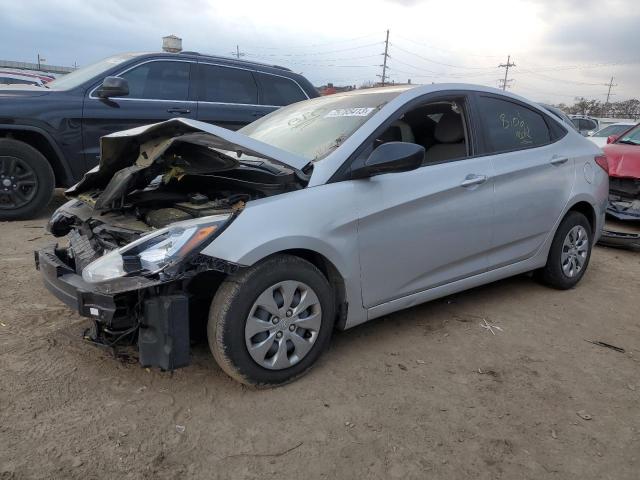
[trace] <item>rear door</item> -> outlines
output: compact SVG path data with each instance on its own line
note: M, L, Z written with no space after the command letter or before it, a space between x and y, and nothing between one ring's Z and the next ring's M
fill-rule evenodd
M256 119L271 111L259 105L259 93L258 86L253 72L247 69L202 62L198 64L197 89L198 110L197 119L229 129L236 130L250 123Z
M195 118L196 103L189 100L192 67L195 68L195 64L188 61L160 59L145 61L128 68L117 75L127 80L129 85L129 96L105 99L96 97L95 90L100 86L97 85L89 91L84 101L82 125L84 154L88 169L97 164L101 137L107 134L147 124L155 123L177 117Z
M559 139L567 133L554 120L524 104L506 97L489 94L477 94L477 108L483 131L483 149L493 164L495 196L495 214L493 224L493 243L489 261L490 268L496 268L531 257L539 249L561 214L570 196L575 178L575 168L571 150Z

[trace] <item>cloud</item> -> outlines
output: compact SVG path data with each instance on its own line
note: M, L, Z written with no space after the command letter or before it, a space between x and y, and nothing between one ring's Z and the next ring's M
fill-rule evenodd
M88 0L30 1L0 0L0 16L3 20L3 40L0 44L0 59L34 61L39 52L51 63L61 65L88 64L110 55L127 51L156 51L160 49L162 36L172 33L182 37L184 49L229 56L237 44L249 59L284 65L304 74L316 84L328 82L352 84L375 79L380 70L385 29L389 28L391 41L389 65L392 80L404 81L409 77L415 82L459 81L495 85L504 72L496 67L510 54L517 65L510 73L515 92L550 102L569 101L576 95L602 97L601 84L614 73L620 86L615 89L619 99L630 96L640 97L640 64L600 65L636 59L640 35L640 3L635 0L614 0L604 3L600 0L484 0L480 2L473 0L368 0L364 2L326 1L311 8L293 0L236 0L232 2L197 0L178 2L167 0ZM589 68L560 70L553 66L575 66L579 64Z

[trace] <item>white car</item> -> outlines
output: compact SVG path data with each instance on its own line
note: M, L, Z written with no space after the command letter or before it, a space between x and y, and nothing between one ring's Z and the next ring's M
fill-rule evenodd
M607 138L612 135L619 135L630 128L635 125L635 123L629 122L618 122L606 126L597 131L592 135L587 138L601 148L607 144Z

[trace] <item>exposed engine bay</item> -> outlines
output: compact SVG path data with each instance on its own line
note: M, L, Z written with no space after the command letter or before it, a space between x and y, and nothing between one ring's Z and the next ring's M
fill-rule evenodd
M171 369L189 364L190 331L206 323L198 320L205 316L216 286L227 275L236 271L240 266L199 253L252 201L303 188L307 185L309 172L304 173L306 160L231 131L197 122L173 120L102 137L100 165L65 193L71 200L56 210L47 227L55 237L67 237L67 241L35 252L36 266L43 271L46 287L61 300L93 320L93 326L84 337L95 344L112 348L138 343L140 364Z
M91 171L75 186L65 193L78 201L68 203L51 218L49 229L56 238L69 235L70 249L78 273L89 263L107 251L127 245L144 234L176 222L219 214L240 212L249 201L302 188L306 185L307 176L296 169L261 158L256 152L245 153L238 146L223 142L209 133L194 131L184 125L165 121L162 128L150 129L151 135L108 137L102 139L102 158L99 169ZM227 149L236 147L235 152Z

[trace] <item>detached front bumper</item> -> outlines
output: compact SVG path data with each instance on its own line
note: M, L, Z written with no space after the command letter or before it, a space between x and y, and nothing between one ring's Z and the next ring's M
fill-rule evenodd
M145 277L126 277L102 284L93 284L86 282L64 260L64 249L58 249L55 244L35 252L35 266L41 273L45 287L57 298L81 315L93 319L95 328L93 341L115 348L121 340L127 340L132 344L137 339L140 363L144 366L155 367L170 370L188 365L190 361L189 346L189 300L179 280L165 281L149 279Z

